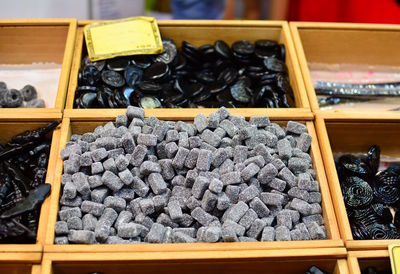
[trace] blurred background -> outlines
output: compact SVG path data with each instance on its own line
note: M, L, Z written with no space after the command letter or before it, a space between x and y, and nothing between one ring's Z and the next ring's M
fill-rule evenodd
M370 23L400 23L400 0L67 0L1 0L0 18L44 18L71 17L79 19L114 19L142 15L154 16L159 19L249 19L253 20L260 19L299 21L349 22Z

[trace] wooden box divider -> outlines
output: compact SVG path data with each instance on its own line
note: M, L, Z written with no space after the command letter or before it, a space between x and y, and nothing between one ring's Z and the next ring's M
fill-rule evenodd
M316 134L312 121L306 121L307 128L313 139L311 147L311 154L316 172L317 179L319 183L322 197L322 208L328 239L324 240L275 242L229 243L207 243L185 244L151 244L129 245L109 245L105 244L95 245L82 245L78 244L60 245L54 245L54 230L58 214L61 185L61 178L63 170L63 162L58 152L55 170L55 177L54 186L50 200L50 210L44 250L45 253L72 252L137 252L145 254L147 252L156 259L162 253L174 252L205 251L214 251L216 258L220 256L220 251L229 251L233 253L229 256L235 256L245 251L250 252L258 250L281 250L297 248L322 248L343 247L343 242L340 237L333 207L325 174ZM81 134L92 130L97 126L109 121L114 121L120 111L114 110L112 117L99 117L95 123L92 117L86 121L80 119L64 118L62 124L59 146L59 151L61 151L73 133ZM287 123L277 119L271 119L275 122ZM183 257L185 253L181 253Z
M350 274L361 274L364 269L369 266L376 267L378 271L386 271L389 273L391 270L389 255L389 250L372 250L370 251L352 251L348 252L348 266Z
M340 233L348 250L378 250L387 249L389 244L400 244L400 239L386 240L354 240L350 226L336 169L333 152L360 153L366 153L371 145L376 144L380 145L382 154L393 156L400 156L400 147L397 140L400 133L400 119L397 119L390 115L383 115L374 117L361 113L348 113L341 115L319 111L316 113L315 123L316 129L329 187L338 222Z
M35 244L0 244L0 261L5 260L26 260L31 257L36 258L35 261L40 261L44 243L50 206L50 200L51 192L42 205L39 220L37 235L37 240ZM3 144L9 141L11 137L22 132L39 128L56 119L33 119L27 120L23 118L19 119L0 119L0 144ZM54 179L57 157L59 149L58 145L60 140L61 126L58 126L53 132L51 136L52 138L46 177L46 183L50 183L52 186L52 190L54 187ZM56 116L61 116L61 112L60 115L57 114Z
M215 40L220 39L224 40L229 44L237 40L246 39L253 42L258 39L270 39L278 41L286 45L286 62L294 95L294 102L291 102L292 107L286 109L280 108L276 109L258 108L236 108L232 113L243 115L247 117L258 115L266 115L284 120L293 119L312 120L313 116L311 112L301 73L289 28L288 23L284 21L227 21L221 20L217 21L201 20L159 20L158 24L161 34L174 40L180 48L181 41L186 40L197 46L207 43L214 43ZM72 66L65 111L65 117L77 119L85 119L96 118L100 114L110 117L115 113L115 109L74 109L73 107L77 85L78 74L85 49L85 44L83 32L84 26L95 21L78 21L77 37L75 44L75 51ZM182 120L191 120L199 113L210 113L217 109L187 109L152 109L146 110L146 114L164 119L171 119L178 118ZM125 110L120 110L121 114Z
M183 273L234 273L304 273L311 265L316 265L334 274L348 274L348 269L346 259L346 250L343 248L322 248L317 249L277 250L273 252L257 251L243 252L243 256L239 257L235 256L233 261L229 251L225 251L220 254L220 251L196 252L184 252L184 254L176 254L176 256L161 254L155 259L153 255L147 256L146 252L136 253L99 253L95 255L88 253L68 253L67 255L62 253L48 253L44 254L42 265L42 274L55 274L68 273L85 274L100 271L104 274L126 274L131 273L154 274L160 271L161 268L164 273L170 274L174 273L178 274Z
M43 108L0 108L0 118L18 119L22 117L29 119L33 118L42 119L54 118L62 113L64 109L67 92L74 47L77 24L77 19L17 19L13 20L7 19L0 19L0 64L25 64L47 62L52 62L62 64L58 85L58 89L53 91L57 93L54 105Z
M400 46L400 25L378 24L329 23L309 22L290 22L289 24L293 40L310 105L313 112L320 109L307 62L334 64L354 64L377 65L400 66L400 54L398 50ZM379 112L370 110L364 112L368 115L378 117L383 113L387 116L400 117L400 112ZM353 110L323 110L325 112L342 115Z

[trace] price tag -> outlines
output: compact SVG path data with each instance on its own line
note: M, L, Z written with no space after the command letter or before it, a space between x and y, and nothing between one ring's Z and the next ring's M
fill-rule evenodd
M393 274L399 274L400 272L400 245L389 245L389 252L391 264Z
M89 57L91 61L96 61L121 56L145 54L153 54L162 53L163 48L160 33L155 18L140 16L125 19L101 22L95 23L88 25L84 28L84 33Z

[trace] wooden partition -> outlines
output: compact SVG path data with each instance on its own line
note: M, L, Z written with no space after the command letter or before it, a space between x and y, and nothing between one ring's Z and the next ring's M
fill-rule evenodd
M258 115L266 115L281 119L296 119L311 120L313 117L311 113L300 70L289 29L287 22L283 21L205 21L199 20L193 21L187 20L161 21L158 24L162 36L170 38L174 40L178 47L180 48L181 42L185 40L198 46L208 43L212 44L219 39L223 40L230 44L238 40L248 40L252 42L259 39L271 39L279 42L285 45L286 49L286 62L288 69L290 81L294 94L294 101L290 102L291 108L286 109L248 108L237 108L234 113L248 117ZM86 53L86 49L83 32L84 26L94 21L80 21L77 33L74 58L72 66L65 112L66 117L82 119L106 115L111 116L115 113L115 109L73 109L79 71L82 59ZM146 111L150 115L165 119L180 119L191 120L200 112L207 114L217 109L153 109ZM124 113L124 109L120 109L118 113Z
M379 271L386 271L387 273L391 273L391 268L389 254L388 250L380 250L378 251L353 251L348 253L348 265L350 274L360 274L368 267L375 267Z

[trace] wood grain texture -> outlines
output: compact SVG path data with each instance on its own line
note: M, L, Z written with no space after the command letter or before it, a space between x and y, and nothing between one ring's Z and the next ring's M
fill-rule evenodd
M77 23L76 19L20 19L16 20L0 20L0 64L12 64L51 63L62 64L58 86L56 99L54 105L41 109L25 109L14 108L0 109L0 118L9 118L24 117L28 119L48 117L50 115L61 114L64 108L67 91L73 53Z
M356 64L396 66L400 65L400 54L398 50L400 46L400 26L396 25L363 24L335 23L321 23L299 22L290 22L290 28L294 43L294 47L296 51L311 108L314 111L319 109L317 98L308 67L308 62L318 63L339 64ZM387 115L396 115L392 111ZM353 112L349 110L347 112Z
M234 109L237 114L248 116L255 116L262 113L271 117L281 117L289 119L301 119L306 120L312 117L305 88L289 28L287 22L281 21L232 21L186 20L169 20L165 21L159 20L158 24L161 34L174 40L178 46L183 40L187 40L197 46L207 43L213 44L215 40L220 39L224 40L229 44L240 39L245 39L253 42L258 39L272 39L278 41L286 45L286 62L288 69L290 80L294 93L295 102L289 102L293 106L288 109L242 108ZM86 24L99 21L79 21L78 26L74 57L68 91L65 117L100 117L108 114L102 110L99 112L94 111L86 112L79 110L73 109L73 105L77 83L78 73L81 63L82 55L86 53L86 46L84 45L83 28ZM166 118L181 117L187 117L187 119L193 119L196 114L202 111L208 113L212 110L206 109L199 110L195 109L163 109L162 111L154 110L154 112Z
M337 152L366 153L369 147L373 144L378 144L381 148L382 154L393 156L400 156L400 151L396 141L400 133L400 120L391 119L387 122L381 122L379 118L371 119L365 119L354 115L338 116L326 115L320 111L316 116L315 123L318 138L329 186L333 204L336 214L340 232L348 250L372 250L387 249L389 244L400 244L400 240L354 240L352 234L344 203L339 180L335 165L333 153Z

